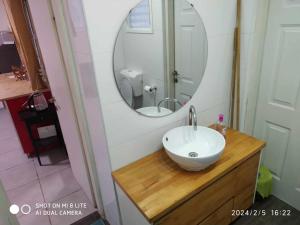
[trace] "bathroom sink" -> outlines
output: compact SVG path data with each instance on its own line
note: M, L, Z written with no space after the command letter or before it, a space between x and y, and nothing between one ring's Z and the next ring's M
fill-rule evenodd
M223 136L218 132L212 129L206 127L198 126L196 131L193 126L182 126L171 130L164 135L163 140L163 144L166 151L169 157L181 167L186 170L191 171L199 171L204 169L217 161L221 156L224 150L225 146L225 140Z
M170 110L162 107L160 107L160 112L158 111L158 107L152 106L150 107L145 107L138 109L137 108L137 112L138 112L144 115L154 117L159 117L168 115L174 112Z

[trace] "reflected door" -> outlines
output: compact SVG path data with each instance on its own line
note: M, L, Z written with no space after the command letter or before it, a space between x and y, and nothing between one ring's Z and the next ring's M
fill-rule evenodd
M256 136L267 141L267 146L263 154L263 164L270 168L273 175L273 194L296 208L300 211L300 162L299 164L300 155L300 73L300 1L284 0L272 0L270 3L270 8L268 25L266 37L260 91L258 103L255 131Z
M206 33L201 19L199 19L199 15L192 4L189 3L185 0L176 0L174 3L175 13L174 17L175 29L175 71L174 75L175 85L175 98L184 104L190 100L197 89L202 79L206 65L207 51L207 44Z

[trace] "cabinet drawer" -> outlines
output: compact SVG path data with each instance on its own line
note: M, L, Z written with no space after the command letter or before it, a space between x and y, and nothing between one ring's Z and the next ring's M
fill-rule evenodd
M236 184L236 169L235 169L218 180L213 183L205 189L191 198L174 210L160 220L155 224L164 225L197 225L222 205L228 201L234 196L234 192Z
M234 204L233 209L236 210L245 210L249 208L250 208L253 203L253 200L255 188L256 183L257 173L260 157L260 153L258 153L249 159L244 163L237 168L237 177L238 183L236 189L236 193L234 199ZM237 216L233 216L232 219L233 221L237 219L239 217Z
M231 219L233 204L233 199L231 199L231 200L227 202L208 217L202 222L198 225L227 225L231 223Z
M260 158L260 153L257 153L257 154L253 156L237 168L237 181L238 183L236 187L236 194L238 194L242 193L245 189L246 188L252 185L255 185L257 176L257 172Z
M251 207L253 203L254 194L255 188L255 182L254 185L248 186L250 187L245 188L243 192L239 194L234 198L234 202L233 209L236 210L245 210ZM232 219L233 220L237 219L239 217L237 216L233 216Z

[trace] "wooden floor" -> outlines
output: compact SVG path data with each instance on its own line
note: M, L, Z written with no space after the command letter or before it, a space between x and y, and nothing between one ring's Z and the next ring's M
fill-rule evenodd
M263 200L258 200L250 210L253 209L262 210L266 210L267 215L265 216L247 216L241 217L232 225L300 225L300 212L298 211L294 208L282 201L273 196L269 197L271 198L261 201ZM272 209L285 210L291 210L291 216L273 216L271 215L271 211Z

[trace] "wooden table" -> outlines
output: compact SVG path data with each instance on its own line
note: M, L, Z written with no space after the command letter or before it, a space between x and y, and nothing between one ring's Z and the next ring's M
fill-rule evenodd
M0 77L0 101L3 101L19 97L28 95L32 93L33 91L31 87L31 83L28 81L16 81L16 79L14 78L9 78L9 76L13 76L13 74L1 74Z
M154 222L158 220L202 190L224 175L235 168L260 151L265 146L264 142L239 132L229 129L227 133L225 150L220 160L216 163L203 171L197 172L187 172L177 166L174 162L169 159L164 150L158 151L125 167L113 172L113 178L121 188L136 206L149 222Z

